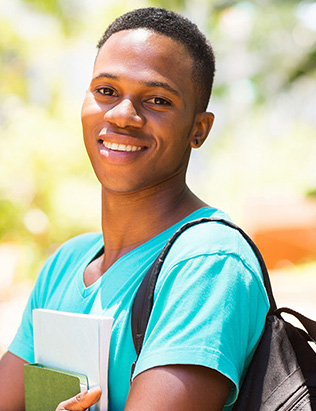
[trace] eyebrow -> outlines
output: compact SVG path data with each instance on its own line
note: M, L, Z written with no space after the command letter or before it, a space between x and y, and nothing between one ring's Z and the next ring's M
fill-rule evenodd
M155 81L140 81L139 84L152 88L162 88L167 90L173 94L179 97L180 93L175 89L165 82ZM107 78L115 80L119 80L120 78L119 76L109 73L100 73L100 74L93 78L93 80L96 80L102 78Z
M173 94L177 96L179 96L179 92L170 86L168 83L156 81L143 81L145 82L140 82L142 83L146 86L148 87L159 88L163 88L167 90Z

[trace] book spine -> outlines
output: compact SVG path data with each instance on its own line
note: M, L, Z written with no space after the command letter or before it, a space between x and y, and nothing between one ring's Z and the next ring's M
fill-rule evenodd
M100 380L102 392L100 403L100 411L108 411L108 368L109 352L110 346L111 332L113 320L106 318L108 319L100 320L99 326L100 324L99 332L100 340L99 338L100 346L100 351L99 349L100 356L99 360L100 372Z

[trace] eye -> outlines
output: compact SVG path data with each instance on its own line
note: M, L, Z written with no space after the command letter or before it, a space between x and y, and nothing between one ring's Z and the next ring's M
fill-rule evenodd
M96 92L104 96L117 96L117 94L113 89L106 87L101 87L96 89Z
M146 101L149 103L151 103L157 105L162 105L166 106L172 104L169 101L163 98L159 97L154 97Z

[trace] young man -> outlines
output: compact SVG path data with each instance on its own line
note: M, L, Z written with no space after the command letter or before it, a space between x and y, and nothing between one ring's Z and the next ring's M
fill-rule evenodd
M222 212L208 206L191 192L184 181L191 150L203 144L213 124L213 114L206 112L214 75L214 58L211 48L195 25L177 14L161 9L147 8L134 11L120 17L109 27L100 41L91 83L82 107L82 120L85 145L93 167L102 188L102 234L86 234L68 241L48 260L40 274L25 311L20 329L0 365L0 410L22 410L24 406L23 389L23 363L34 361L32 335L32 309L38 307L95 314L111 315L115 318L111 342L109 365L109 411L156 410L213 410L230 409L237 395L240 381L262 332L268 303L258 263L248 245L236 232L220 224L208 223L193 227L180 236L167 256L157 283L154 304L143 347L130 384L130 369L135 357L130 324L131 303L144 275L171 235L185 222L204 216L228 217ZM100 393L97 389L61 404L59 410L83 410L96 401Z

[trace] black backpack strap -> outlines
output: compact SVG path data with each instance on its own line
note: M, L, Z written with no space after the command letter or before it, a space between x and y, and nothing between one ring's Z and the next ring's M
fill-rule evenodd
M140 285L135 296L132 307L131 321L133 342L137 355L140 351L142 346L144 335L146 329L150 314L153 303L153 299L155 284L155 280L158 276L158 273L156 273L156 268L160 255L159 255L147 272Z
M164 260L173 244L180 235L189 228L198 224L209 222L214 222L223 224L236 230L241 234L251 247L259 262L263 276L264 283L270 303L270 312L274 312L276 310L276 306L267 269L262 256L256 245L246 233L239 227L233 223L224 219L220 219L208 217L204 217L187 223L180 227L168 241L159 255L147 272L135 296L132 307L131 320L132 334L134 346L138 357L141 350L146 329L149 319L153 304L155 285ZM137 358L132 367L132 374L137 360Z
M316 322L310 319L296 311L286 307L281 307L283 308L278 308L275 312L275 313L278 317L282 313L290 314L297 318L301 323L307 331L307 335L303 330L299 329L307 339L316 343Z

